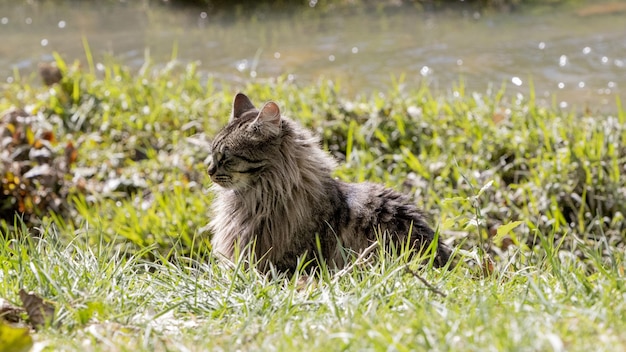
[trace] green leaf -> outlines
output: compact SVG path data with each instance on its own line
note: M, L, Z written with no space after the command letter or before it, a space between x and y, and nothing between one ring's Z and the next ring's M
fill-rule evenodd
M353 119L350 123L347 136L346 153L346 161L351 161L352 152L354 137L354 131L357 127L356 123Z
M492 185L494 181L492 180L491 180L485 184L479 191L476 197L478 198L479 197L488 189L491 188Z
M497 232L494 238L494 242L496 243L500 243L504 237L514 229L523 223L523 221L515 221L500 226L498 227Z
M27 327L17 327L6 323L0 320L0 350L6 352L29 352L33 345L33 340L30 334L30 329Z
M420 161L407 147L401 146L401 149L404 155L404 160L411 169L419 174L426 179L430 179L430 175L425 167Z
M389 147L389 143L387 138L386 138L385 134L378 129L377 128L374 132L374 134L381 142L384 146Z
M58 68L62 73L66 73L68 71L67 66L65 62L58 52L54 51L52 54L55 60L56 64Z

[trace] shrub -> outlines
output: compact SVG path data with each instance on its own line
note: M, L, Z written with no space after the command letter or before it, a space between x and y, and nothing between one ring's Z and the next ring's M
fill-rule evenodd
M14 214L21 214L26 223L37 223L40 216L51 211L63 215L67 215L69 210L67 199L69 184L71 180L70 167L76 157L76 152L71 142L64 147L57 142L52 123L42 114L32 115L21 109L14 108L0 114L0 173L2 192L0 199L0 221L12 223Z

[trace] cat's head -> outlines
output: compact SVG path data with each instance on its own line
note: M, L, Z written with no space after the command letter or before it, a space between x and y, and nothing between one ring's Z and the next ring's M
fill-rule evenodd
M212 144L212 160L208 168L208 174L213 182L225 188L232 189L244 189L251 186L255 183L266 168L272 165L276 158L280 157L280 146L282 121L279 108L274 102L268 102L260 110L255 107L246 95L239 93L234 98L232 114L229 122L215 137Z

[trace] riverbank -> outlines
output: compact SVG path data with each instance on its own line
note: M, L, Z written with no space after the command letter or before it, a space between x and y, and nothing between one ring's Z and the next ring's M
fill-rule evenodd
M236 85L215 81L203 82L195 64L147 65L138 72L113 62L97 69L92 61L84 66L67 63L56 56L62 79L48 87L20 77L2 87L0 111L14 111L2 117L2 218L0 245L0 296L19 306L18 288L34 291L54 303L56 323L32 334L41 347L72 350L263 349L305 348L309 350L367 348L496 350L520 349L614 350L626 344L623 299L624 292L625 172L626 115L619 98L613 95L618 113L601 115L538 105L532 90L525 94L508 94L505 88L481 92L466 91L462 82L450 88L448 94L434 94L427 87L408 89L400 77L390 82L390 90L356 98L343 94L341 82L326 80L301 86L285 77ZM452 271L438 271L393 259L360 265L342 276L326 272L315 278L263 277L255 273L217 267L212 260L206 225L212 198L205 170L209 140L228 119L232 95L241 90L257 101L275 100L286 114L322 135L324 147L341 162L334 175L345 181L377 181L411 195L427 212L443 239L457 250L458 266ZM25 225L13 218L11 209L24 212Z

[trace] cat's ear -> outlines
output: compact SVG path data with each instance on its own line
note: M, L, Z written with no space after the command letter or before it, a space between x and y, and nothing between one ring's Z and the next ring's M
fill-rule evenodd
M281 118L280 114L280 110L277 104L273 102L267 102L262 108L257 118L258 122L266 123L270 123L279 126Z
M281 117L279 108L276 103L272 102L267 102L261 109L257 117L253 122L251 126L259 131L264 131L264 133L269 133L273 135L277 135L280 131Z
M236 119L242 116L246 112L255 108L250 100L245 94L241 93L237 93L234 99L233 104L233 108L231 118L231 120Z

